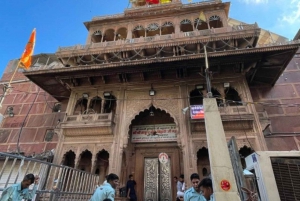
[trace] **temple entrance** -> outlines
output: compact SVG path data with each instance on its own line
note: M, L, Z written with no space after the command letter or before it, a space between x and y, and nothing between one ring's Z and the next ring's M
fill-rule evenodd
M160 163L158 159L159 158L145 158L144 161L144 200L147 201L167 201L172 200L171 175L170 160L169 160L165 163Z
M179 177L183 172L182 154L177 142L177 135L178 129L172 117L165 111L151 105L149 108L139 113L132 121L130 127L128 144L124 154L125 158L123 162L124 175L122 173L121 186L125 185L129 175L132 174L137 184L136 186L137 200L144 201L170 201L176 197L176 184L172 178L176 176ZM161 163L159 160L159 153L166 153L168 157L167 163Z

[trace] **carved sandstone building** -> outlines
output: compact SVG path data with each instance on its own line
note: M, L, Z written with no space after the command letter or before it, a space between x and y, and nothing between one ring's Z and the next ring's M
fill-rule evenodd
M263 132L268 123L254 105L250 87L270 87L274 85L298 49L300 43L296 41L289 42L279 39L277 43L265 45L265 38L257 24L242 24L228 18L230 4L216 0L187 4L183 4L178 0L169 1L162 4L147 4L144 0L134 2L132 8L126 9L123 14L99 17L84 23L88 31L87 44L59 48L56 55L63 65L45 66L33 69L24 73L30 80L61 102L66 103L65 115L55 131L59 136L55 154L54 163L67 165L100 175L101 179L109 172L119 173L123 186L129 174L133 174L138 184L137 189L139 199L156 196L161 198L174 196L176 190L171 178L183 173L187 176L194 172L199 172L200 176L206 176L210 172L208 152L207 145L204 120L193 120L188 113L183 113L183 109L193 105L202 105L202 100L206 93L204 45L207 46L213 95L218 98L218 103L227 139L235 136L242 155L247 156L249 150L264 151L268 149ZM159 168L157 157L162 152L167 153L171 162ZM144 192L145 187L161 194L150 195ZM207 20L198 19L201 11ZM158 182L161 177L165 183ZM161 190L156 191L156 185Z

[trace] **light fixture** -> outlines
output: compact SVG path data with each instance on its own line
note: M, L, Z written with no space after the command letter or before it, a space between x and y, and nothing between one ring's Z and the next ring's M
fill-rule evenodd
M82 96L82 97L87 99L89 96L87 93L83 93Z
M224 88L229 88L230 87L230 83L226 83L228 82L224 83Z
M13 107L8 107L7 109L7 113L9 117L14 117Z
M152 116L154 116L153 107L153 105L150 106L150 111L149 115Z
M104 92L103 95L105 97L110 97L111 96L111 92Z
M149 94L150 96L154 96L156 93L156 92L153 88L151 83L151 89L149 90Z
M203 90L204 89L204 85L200 84L196 85L195 84L195 88L198 90Z

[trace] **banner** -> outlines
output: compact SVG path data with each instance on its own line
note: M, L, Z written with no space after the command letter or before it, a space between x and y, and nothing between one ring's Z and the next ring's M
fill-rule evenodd
M133 126L132 129L132 133L131 142L134 143L154 142L168 142L177 141L177 137L176 132L177 134L177 129L175 124L158 124L156 125L141 125Z
M191 105L190 107L190 111L191 119L204 119L204 109L203 105Z

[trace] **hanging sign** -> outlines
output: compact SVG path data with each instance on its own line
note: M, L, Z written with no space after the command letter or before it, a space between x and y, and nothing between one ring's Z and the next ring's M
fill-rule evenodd
M190 107L190 111L191 119L204 119L204 109L203 105L191 105Z
M168 162L169 158L167 154L165 153L160 153L158 158L159 158L160 163L165 164Z
M177 141L177 137L176 132L177 134L177 129L175 124L157 124L155 125L143 125L133 126L132 129L132 133L131 142L134 143L157 142L170 142Z
M229 181L224 179L220 182L220 185L221 189L225 191L229 191L231 189L231 185Z

